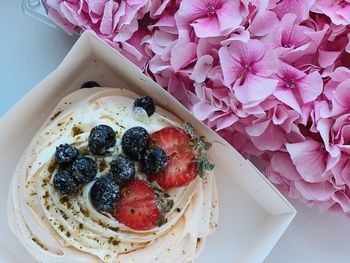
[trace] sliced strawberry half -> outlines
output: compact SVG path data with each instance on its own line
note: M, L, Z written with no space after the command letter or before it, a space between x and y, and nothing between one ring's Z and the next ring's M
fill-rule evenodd
M156 175L151 175L149 179L155 179L160 186L164 189L169 189L188 185L198 174L196 161L190 143L190 136L182 129L174 127L166 127L150 135L149 144L151 145L155 145L163 149L166 153L168 157L168 163L165 171Z
M157 226L158 221L161 215L161 213L156 203L156 197L154 192L149 183L143 180L132 180L125 185L122 189L120 198L118 202L115 210L114 217L120 222L133 229L138 230L146 230L151 229Z

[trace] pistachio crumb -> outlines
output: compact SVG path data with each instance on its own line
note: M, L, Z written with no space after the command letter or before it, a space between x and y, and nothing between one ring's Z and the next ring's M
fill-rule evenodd
M50 121L51 119L51 121L57 118L62 112L63 111L58 111L52 116L54 117L51 117Z
M36 237L32 237L32 241L34 242L43 249L46 250L48 249L44 246L45 245L41 243Z
M80 134L84 133L84 132L81 128L77 126L73 126L72 131L72 133L73 137L74 137Z

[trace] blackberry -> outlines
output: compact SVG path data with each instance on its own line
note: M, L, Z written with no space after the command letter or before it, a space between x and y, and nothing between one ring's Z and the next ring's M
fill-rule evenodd
M88 81L84 83L83 83L80 88L82 89L87 88L89 88L100 87L100 86L97 82L93 81Z
M147 131L147 130L142 127L137 126L130 129L125 132L122 138L122 142L121 143L123 152L129 157L136 160L139 160L142 150L147 146L149 135Z
M67 144L62 144L57 147L56 148L55 158L57 163L62 165L63 164L69 164L76 160L79 156L79 151L78 149Z
M144 109L147 113L148 116L150 116L154 114L155 110L156 107L154 102L152 98L148 96L139 96L134 102L133 106L136 107L140 107Z
M110 176L119 184L127 182L133 179L134 179L136 170L135 167L135 163L129 159L129 158L122 155L119 155L111 162L110 167L111 165Z
M72 166L72 174L75 179L80 183L86 183L90 182L95 178L97 171L97 166L96 161L89 157L81 157L83 158L79 158L75 161L74 162Z
M58 194L63 195L69 195L78 192L79 188L79 184L75 179L70 171L66 170L61 170L56 173L53 180L53 184L54 188Z
M89 143L88 143L90 151L93 155L104 155L107 151L111 147L115 146L116 142L116 135L114 131L110 126L104 125L100 125L95 127L91 130L89 137Z
M162 172L166 169L166 167L168 160L166 153L161 148L157 147L149 147L151 148L146 148L142 153L140 162L143 170L144 171L149 174L154 174Z
M119 199L120 195L120 189L116 182L111 178L107 176L100 176L96 181L92 187L90 191L90 199L93 205L98 211L105 212L110 212L115 206L115 205Z

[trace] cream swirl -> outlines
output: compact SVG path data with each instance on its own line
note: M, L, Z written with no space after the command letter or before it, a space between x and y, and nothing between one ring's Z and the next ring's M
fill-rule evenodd
M204 243L204 238L214 230L217 222L217 196L214 176L210 174L204 180L198 177L187 186L171 190L169 193L174 201L174 208L166 214L167 222L163 225L147 231L139 231L131 229L120 223L108 214L98 213L90 203L89 192L93 183L86 184L80 193L72 198L61 197L53 190L52 179L55 173L55 166L53 158L56 147L63 143L72 144L88 155L87 144L89 132L94 126L102 124L111 126L117 133L117 145L107 158L95 158L99 165L98 177L108 171L108 163L116 155L121 152L120 139L123 133L128 129L135 126L142 126L150 133L167 126L180 126L181 121L173 115L158 107L157 112L149 118L132 110L133 100L137 95L129 91L118 89L100 88L98 89L80 90L63 99L55 110L53 116L36 135L17 167L10 192L9 213L11 228L30 252L39 260L45 262L187 262L192 260L197 254ZM137 177L144 178L142 172L137 169Z

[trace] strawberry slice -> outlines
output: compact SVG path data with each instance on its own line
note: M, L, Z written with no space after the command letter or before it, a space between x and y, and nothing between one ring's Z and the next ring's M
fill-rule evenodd
M156 175L151 175L150 179L154 178L161 187L166 190L176 187L186 186L197 176L198 172L195 157L190 145L190 136L182 129L174 127L166 127L150 135L149 144L158 146L164 150L168 157L168 163L165 171Z
M138 230L146 230L151 229L157 226L158 221L161 215L161 213L156 203L156 197L154 192L150 185L146 181L142 180L132 180L125 185L122 189L120 198L118 202L115 210L114 217L120 222L133 229Z

